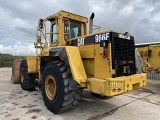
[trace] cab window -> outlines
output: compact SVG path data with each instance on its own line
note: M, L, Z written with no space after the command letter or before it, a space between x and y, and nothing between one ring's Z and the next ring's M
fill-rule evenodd
M57 41L57 26L58 25L54 24L52 26L52 36L51 41L52 43L56 43Z
M71 38L75 38L81 36L81 23L77 23L78 22L70 21L70 25L69 25L69 21L66 20L64 21L64 33L65 33L65 40L67 40L67 37L66 36L67 36L67 33L70 33L70 36ZM68 39L69 39L69 36L68 36ZM69 28L70 27L70 28ZM68 34L69 35L69 34Z

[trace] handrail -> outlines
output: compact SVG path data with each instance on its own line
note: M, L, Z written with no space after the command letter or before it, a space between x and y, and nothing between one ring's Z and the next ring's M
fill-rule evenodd
M97 28L100 32L101 27L99 26L93 25L94 28L91 30L96 30Z

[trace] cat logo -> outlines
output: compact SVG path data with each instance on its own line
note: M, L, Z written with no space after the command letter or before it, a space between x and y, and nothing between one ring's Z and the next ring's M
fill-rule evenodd
M129 36L125 34L118 34L118 37L123 39L127 39L130 40L130 36Z
M80 38L76 41L78 42L77 45L79 46L84 45L84 42L85 38Z

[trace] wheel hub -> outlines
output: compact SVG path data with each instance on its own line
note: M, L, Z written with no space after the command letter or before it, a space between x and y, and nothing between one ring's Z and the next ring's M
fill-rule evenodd
M57 86L56 85L56 81L54 77L52 76L54 75L49 75L46 77L45 84L45 89L47 97L51 100L53 100L55 98L56 94L56 90Z

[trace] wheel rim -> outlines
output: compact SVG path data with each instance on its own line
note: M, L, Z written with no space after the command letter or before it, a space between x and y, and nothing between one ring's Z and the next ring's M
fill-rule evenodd
M24 69L22 67L21 72L21 78L20 79L22 83L24 80Z
M52 76L54 75L49 75L46 77L45 84L45 89L47 97L51 100L53 100L55 98L56 94L56 90L57 86L56 85L56 81L54 77Z

